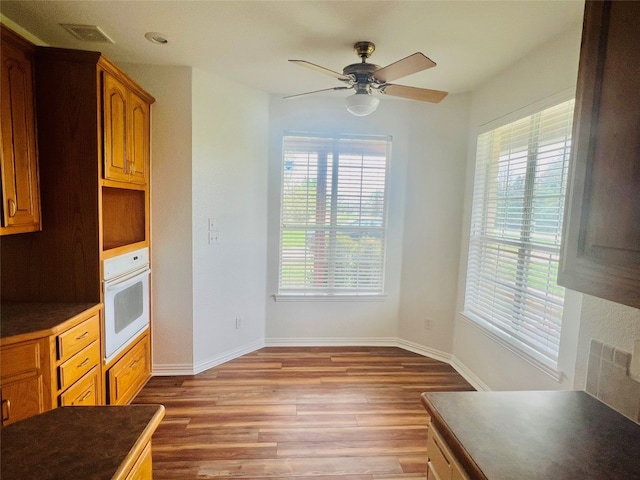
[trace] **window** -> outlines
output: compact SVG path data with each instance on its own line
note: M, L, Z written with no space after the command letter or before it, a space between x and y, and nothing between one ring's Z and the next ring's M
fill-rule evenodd
M386 222L386 172L391 143L390 137L299 135L285 135L283 142L283 173L281 207L279 295L378 295L383 293Z
M570 100L482 134L478 136L464 315L482 327L493 336L549 373L556 373L564 297L564 289L557 285L557 277L570 148L574 100Z

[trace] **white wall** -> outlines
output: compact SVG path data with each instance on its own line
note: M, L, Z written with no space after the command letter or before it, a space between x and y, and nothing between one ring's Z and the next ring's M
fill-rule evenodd
M157 100L152 107L151 156L151 204L152 268L153 362L154 370L182 371L190 369L193 364L193 317L192 224L192 68L177 67L124 64L122 68Z
M122 67L157 99L152 109L152 194L153 368L156 374L175 374L199 371L262 345L264 336L264 304L266 257L266 220L268 96L213 75L186 67L166 67L127 64ZM220 241L213 245L208 244L208 218L216 218ZM241 329L235 329L235 317L242 318Z
M478 127L535 103L569 90L575 90L581 35L581 25L576 25L565 33L532 52L473 92L470 119L468 159L465 208L460 265L460 278L458 290L458 311L462 311L464 295L464 280L466 272L466 258L468 250L469 222L475 155L475 143ZM580 295L568 291L564 311L559 367L565 376L560 383L487 336L478 328L458 315L455 322L453 353L457 364L487 387L496 390L553 389L569 389L573 387L580 312Z
M212 74L194 69L193 94L193 257L194 361L196 371L201 371L231 356L263 346L265 325L264 299L266 288L266 217L268 126L268 95L242 86ZM219 240L217 244L208 244L208 218L215 218ZM236 329L236 318L241 319L240 328Z
M406 300L412 305L419 302L447 268L454 279L457 266L459 234L459 211L453 223L447 216L461 209L462 190L456 186L463 183L466 143L467 96L452 96L438 105L426 104L383 98L377 111L368 117L354 117L345 110L343 95L313 96L284 101L277 97L271 97L269 173L269 220L266 342L272 344L337 344L344 343L383 344L396 342L400 335L408 340L429 342L424 335L417 337L412 330L412 321L399 322L402 301ZM386 253L385 289L387 296L384 301L318 301L274 302L272 295L277 293L279 222L281 172L281 141L283 132L288 131L333 132L391 135L393 140L389 177L388 231ZM441 296L430 296L429 315L440 318L441 312L451 312L455 301L455 281L447 280L454 289ZM412 270L416 256L432 264ZM445 341L436 344L436 348L445 348L450 340L451 323ZM408 243L404 243L406 263L403 263L403 233L409 235ZM405 221L405 207L408 212L412 225L408 227ZM404 266L411 270L406 279L403 275ZM421 202L406 207L407 197L412 202ZM401 288L414 289L401 295ZM423 255L424 249L430 249L430 254ZM438 248L438 259L433 257Z
M410 127L410 153L405 186L406 199L401 290L399 317L399 338L433 355L447 357L451 351L453 336L453 320L455 316L458 268L464 195L470 94L448 96L441 104L425 106L413 104L416 109ZM430 319L430 330L425 329L426 319Z

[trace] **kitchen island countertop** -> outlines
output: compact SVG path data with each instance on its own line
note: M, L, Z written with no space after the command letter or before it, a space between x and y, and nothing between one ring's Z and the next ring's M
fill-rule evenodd
M61 407L10 425L1 429L0 471L4 480L87 480L107 480L124 478L135 462L164 416L164 407L160 405L134 405L130 406L105 406Z
M442 436L454 455L472 480L542 480L546 479L579 480L640 479L640 426L583 391L521 391L517 392L468 392L422 393L422 403L431 417L432 423Z

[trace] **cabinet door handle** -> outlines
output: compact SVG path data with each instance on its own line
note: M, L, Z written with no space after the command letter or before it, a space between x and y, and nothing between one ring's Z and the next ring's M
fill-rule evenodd
M89 333L87 330L86 332L85 332L81 335L77 337L76 336L76 340L81 340L87 337Z
M8 209L9 217L14 217L16 214L17 210L17 206L15 200L11 199L8 199L7 201L8 205Z
M135 360L130 364L129 368L133 368L139 363L137 362L139 361Z
M90 397L92 393L91 390L88 390L79 401L79 402L83 402L84 401Z
M10 417L10 413L11 403L9 399L5 399L3 400L2 401L2 421L4 422L8 421Z
M78 366L78 368L82 367L88 364L90 360L89 358L85 358L85 360L81 362Z

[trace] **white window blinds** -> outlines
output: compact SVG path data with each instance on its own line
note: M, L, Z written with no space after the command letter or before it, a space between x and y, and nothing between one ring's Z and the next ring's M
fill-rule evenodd
M279 294L336 295L381 294L383 290L386 226L386 188L387 166L391 142L389 137L331 137L307 135L285 135L283 142L283 170L281 208Z
M557 285L557 277L570 148L574 101L571 100L487 132L478 136L465 302L465 315L541 366L556 371L557 365L564 296L564 289Z

